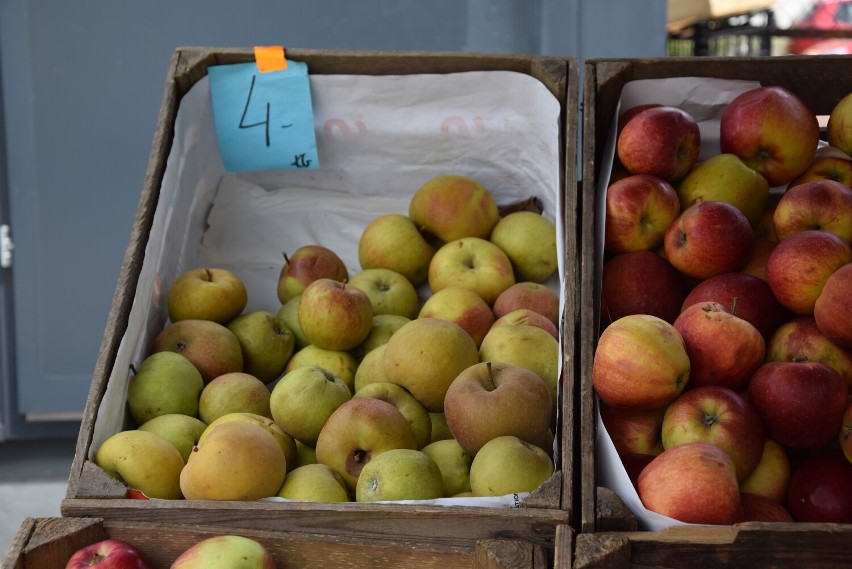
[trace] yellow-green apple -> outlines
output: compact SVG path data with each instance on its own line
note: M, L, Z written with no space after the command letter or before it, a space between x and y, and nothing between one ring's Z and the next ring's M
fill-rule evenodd
M673 324L683 339L690 362L689 387L714 386L721 386L737 391L745 387L754 372L763 364L765 355L765 339L757 328L747 321L727 311L720 303L712 301L702 301L686 307ZM735 350L730 346L736 346Z
M526 325L538 327L544 330L558 340L559 334L557 326L545 316L530 309L524 308L511 311L496 319L491 327L497 326L510 325Z
M431 292L435 293L450 286L460 286L473 289L491 306L500 293L516 282L510 260L498 246L484 239L471 237L448 242L437 250L430 263L428 281Z
M748 274L759 278L765 282L768 282L766 267L769 256L777 244L777 242L763 237L756 237L754 243L752 254L749 260L740 272Z
M356 370L352 389L352 393L356 392L368 384L387 382L387 379L384 373L382 361L387 344L383 344L364 355Z
M317 464L316 453L314 447L308 446L296 440L297 458L296 463L297 467L309 464Z
M200 437L198 442L200 443L220 424L233 421L242 421L252 423L263 428L273 436L278 443L284 453L288 469L292 464L294 469L298 461L297 442L269 417L247 412L236 412L227 414L220 417L208 425Z
M558 267L556 240L556 229L553 223L539 213L528 211L516 211L501 218L494 227L489 239L504 251L510 260L517 279L535 282L543 282L553 275Z
M417 189L409 204L409 217L417 227L445 243L470 236L487 240L499 217L498 207L492 194L480 183L470 178L457 175L442 175L431 179Z
M645 109L637 113L622 127L616 142L616 151L621 164L632 174L651 174L672 183L676 182L683 178L696 162L699 156L701 141L699 127L693 116L684 110L670 106L659 106Z
M432 425L430 442L434 442L453 438L447 423L445 414L442 412L429 412Z
M636 410L611 406L600 400L598 407L601 419L612 441L619 456L635 455L656 456L663 451L661 432L666 407L648 410Z
M605 262L602 269L601 286L601 326L606 326L624 316L635 314L646 314L658 317L670 323L677 317L687 293L687 286L684 278L663 256L651 251L636 251L614 255Z
M773 439L766 438L760 461L755 469L750 475L740 482L740 492L764 496L782 504L786 495L791 469L790 461L785 448Z
M343 381L351 391L354 391L354 380L356 371L358 367L358 363L354 355L348 351L326 349L310 344L293 354L287 364L283 373L286 374L300 367L317 367L325 369Z
M741 492L741 500L744 514L743 521L765 522L778 523L790 523L794 521L790 513L785 506L778 501L762 495L745 492Z
M796 522L851 524L852 520L852 464L835 448L809 457L793 471L790 481L786 501L787 507Z
M839 100L830 113L826 129L826 136L830 145L843 151L847 155L852 156L852 92Z
M270 406L273 420L295 439L307 445L315 445L323 426L336 409L351 399L351 392L348 386L338 377L328 370L314 366L306 366L294 369L282 377L272 390L270 398Z
M453 322L465 330L479 347L483 339L494 323L495 319L495 313L476 291L470 288L458 286L450 286L437 291L425 300L417 316L419 318L435 318Z
M542 380L550 392L552 417L555 417L558 404L559 362L559 342L542 329L532 326L502 326L491 329L480 346L479 355L480 362L500 362L531 371Z
M800 98L788 89L778 86L763 86L745 92L737 96L726 106L720 121L720 148L722 153L732 153L740 157L746 165L763 175L772 187L786 184L804 172L812 161L819 143L819 126L816 116Z
M846 349L852 349L852 291L852 263L848 263L829 275L814 305L814 317L816 324L822 333L834 343Z
M504 435L492 439L485 444L474 457L470 469L470 478L471 490L475 496L495 496L534 491L554 473L554 466L549 454L539 447L514 436Z
M228 329L234 333L240 344L243 355L243 371L252 375L266 384L271 383L281 375L294 350L295 344L295 337L280 317L268 311L262 310L257 310L236 317L227 324Z
M592 375L594 389L602 401L611 405L636 409L657 409L666 406L682 392L689 379L690 365L683 339L680 334L670 323L651 315L638 314L625 316L606 327L600 337L594 355Z
M321 348L346 351L357 347L367 336L372 325L373 310L370 298L361 290L351 285L331 279L324 278L313 281L302 292L298 310L299 325L307 340L312 344Z
M277 494L278 497L294 500L312 502L347 502L351 501L343 478L337 473L324 464L313 463L300 466L287 473L283 484Z
M852 248L835 235L821 230L808 230L795 233L777 244L767 261L767 279L773 293L780 303L791 312L798 315L813 315L816 302L829 276L842 266L852 262Z
M178 499L182 497L179 478L184 466L184 461L176 447L167 440L156 434L150 432L137 430L125 430L114 434L107 438L97 450L94 462L109 475L123 482L128 488L142 491L148 498Z
M674 267L687 276L698 279L705 279L715 275L739 270L747 263L751 256L755 238L751 227L747 219L739 209L729 203L720 201L697 202L684 210L667 230L664 240L666 258Z
M770 362L793 361L814 361L823 363L833 368L841 374L849 389L852 393L852 351L840 347L825 336L818 327L814 318L810 316L804 316L791 319L777 328L775 332L770 338L767 344L766 360Z
M172 564L170 569L211 569L215 567L229 567L233 568L242 567L254 569L275 569L275 561L270 551L260 542L244 536L236 535L217 535L197 542L179 555Z
M665 232L669 226L679 214L681 209L677 194L673 186L661 178L648 174L636 174L618 180L609 185L606 194L605 229L605 252L614 253L648 250L654 250L662 245Z
M169 288L167 296L167 308L169 319L173 322L189 319L211 320L224 325L243 311L248 301L247 290L241 278L232 271L222 268L195 268L182 273Z
M467 332L455 323L435 318L417 318L401 327L386 344L381 364L386 380L404 387L430 411L443 411L444 397L449 386L461 371L479 362L479 352L474 341Z
M430 500L444 497L442 474L436 462L428 455L420 451L400 448L388 450L375 457L364 466L358 478L355 490L355 498L357 502L397 501L402 500Z
M225 326L209 320L188 319L168 324L155 337L152 348L153 353L166 351L178 353L190 361L199 371L205 384L217 377L226 373L243 371L243 356L238 338Z
M850 402L844 413L840 432L838 438L838 440L841 450L846 458L852 463L852 402Z
M748 387L748 397L763 420L767 436L785 446L793 448L819 448L836 439L848 401L848 390L845 382L836 370L820 362L769 362L760 367L753 376Z
M137 372L130 380L127 395L128 410L131 418L137 426L142 424L160 415L177 413L194 417L198 416L198 399L204 385L201 375L188 359L174 352L158 352L150 355L144 359Z
M412 283L402 274L389 269L379 268L365 269L353 276L349 281L349 285L360 289L368 296L371 302L374 315L387 314L393 314L411 318L415 317L418 311L420 303L417 291Z
M848 244L852 244L852 189L834 180L814 180L789 188L780 199L775 209L773 221L778 239L782 240L796 232L807 230L820 229L837 235Z
M200 419L208 425L223 415L241 412L250 413L272 418L270 407L270 391L266 384L250 374L239 372L231 372L220 376L205 385L198 399L198 412Z
M180 475L180 489L187 500L236 500L251 501L276 495L284 480L287 467L285 454L276 438L264 427L248 421L229 421L218 424L207 432L204 438L194 449Z
M646 509L686 523L730 525L743 520L743 511L734 462L726 452L717 446L701 442L693 442L667 449L647 465L638 476L638 494Z
M417 442L417 448L420 449L429 444L431 437L431 419L428 412L419 401L404 388L394 383L384 382L380 383L369 383L354 393L353 397L369 397L388 402L395 406L409 424Z
M787 189L807 182L819 180L832 180L840 183L847 187L852 186L852 158L838 150L833 149L838 155L821 155L819 149L811 165L798 177L789 183Z
M149 420L139 426L138 430L150 432L158 435L172 443L179 451L185 463L188 458L189 454L198 441L207 426L204 422L195 417L177 413L160 415Z
M451 497L463 492L470 492L470 468L473 457L462 448L455 439L442 439L431 443L420 450L433 459L441 471L443 482L443 493L445 497Z
M153 569L157 567L146 553L134 545L124 540L113 538L107 538L76 549L71 555L65 565L65 569L84 569L95 566L105 569Z
M286 328L290 330L294 337L294 350L300 350L310 343L301 331L298 320L298 309L301 299L301 295L297 295L283 304L276 314L277 318L281 321Z
M403 325L411 320L411 318L390 314L381 314L379 315L374 315L370 332L359 347L362 358L368 353L381 345L385 344L394 333Z
M345 264L335 252L324 246L313 244L300 247L291 255L284 254L285 262L280 271L277 286L277 295L282 305L295 296L300 295L309 284L316 280L323 279L330 279L342 282L348 280L349 274Z
M414 286L419 286L426 281L429 263L435 251L434 247L425 238L415 224L409 217L399 214L385 214L374 218L365 228L361 234L358 244L358 256L361 269L384 268L403 274Z
M510 286L501 293L493 303L493 309L495 316L499 318L512 311L523 308L527 308L546 316L556 325L560 323L559 303L560 299L557 293L545 284L526 281L520 281Z
M703 280L690 290L683 302L681 312L696 303L712 301L721 304L727 312L749 322L765 337L769 337L782 323L789 319L790 315L778 301L767 282L744 272L731 272L713 276Z
M461 447L473 457L489 441L499 436L512 435L536 445L545 446L553 408L550 389L538 375L526 369L498 361L485 361L463 370L450 385L444 401L444 412L450 432Z
M354 492L361 471L371 460L385 452L394 449L409 449L416 450L417 442L409 424L395 406L385 401L368 397L352 398L342 405L331 415L321 431L315 448L317 461L328 466L343 478L350 492Z
M759 463L763 453L765 438L764 429L760 416L747 398L726 387L711 385L691 388L678 397L667 407L663 420L661 435L664 449L668 449L688 443L701 442L712 444L724 450L734 462L738 480L743 480L752 473Z

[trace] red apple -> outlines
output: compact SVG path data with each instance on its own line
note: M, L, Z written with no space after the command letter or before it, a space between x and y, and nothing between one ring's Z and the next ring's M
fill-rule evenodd
M491 327L506 325L525 325L534 326L543 329L556 339L559 340L559 334L557 326L545 316L532 310L522 308L510 312L495 320Z
M841 428L838 439L841 450L846 458L852 463L852 402L849 403L843 416Z
M766 357L767 361L814 361L826 364L838 371L844 379L850 391L852 391L852 351L842 348L835 344L820 331L814 318L809 316L804 316L791 319L780 326L770 338L767 344L767 350Z
M156 569L154 563L139 549L133 545L122 540L109 538L86 546L75 551L66 564L66 569L81 569L96 566L101 569Z
M839 451L828 451L808 457L793 473L790 482L786 501L787 507L797 522L832 523L852 524L852 465Z
M605 251L613 253L655 249L662 245L664 233L680 212L680 204L677 193L672 185L659 177L647 174L637 174L616 181L608 187L606 195L605 232Z
M842 266L852 261L852 248L835 235L822 230L810 230L795 233L777 244L767 262L767 278L773 293L781 304L793 313L800 315L813 315L814 306L829 276Z
M525 308L535 311L547 317L555 326L560 322L559 305L559 295L545 284L533 282L519 282L510 286L501 292L493 303L493 309L495 316L499 318L515 310Z
M775 500L761 495L742 492L741 495L741 500L744 512L744 521L768 522L789 523L794 521L789 511L782 504Z
M650 174L671 182L676 182L685 176L698 159L701 141L698 124L690 114L678 108L669 106L661 106L644 109L633 116L624 126L617 138L617 154L620 161L631 174Z
M615 447L618 454L622 456L631 454L656 456L663 451L661 435L661 429L666 408L647 410L637 410L614 407L601 401L599 407L601 419Z
M622 464L629 478L634 487L638 493L638 479L641 473L644 469L657 455L630 454L621 455Z
M852 349L852 262L841 267L828 276L814 306L814 317L816 324L822 333L834 343L844 348Z
M658 317L670 323L677 317L686 294L686 285L680 273L662 256L650 251L636 251L616 255L605 262L602 271L601 296L601 325L605 326L622 317L632 314L646 314Z
M756 236L753 251L749 260L741 270L741 272L757 277L766 282L768 282L766 267L769 256L776 246L777 241L773 241L767 238Z
M753 250L754 238L752 228L744 214L734 206L726 202L716 201L694 203L684 210L667 230L664 242L666 256L672 265L687 276L699 279L705 279L715 275L739 270L747 263Z
M744 515L734 463L730 456L719 447L706 443L694 442L667 449L645 467L638 478L638 493L646 509L687 523L728 525L742 521Z
M849 397L846 384L838 372L825 364L817 362L769 362L760 367L749 382L748 396L763 421L768 436L783 445L794 448L816 448L826 445L837 437Z
M639 113L647 109L659 107L663 105L656 103L649 103L645 104L640 104L621 111L618 118L618 122L617 131L620 133L624 126L628 122Z
M809 167L798 177L788 184L788 190L797 185L816 180L833 180L839 182L847 187L852 187L852 159L848 156L844 154L843 156L829 155L820 156L820 152L818 149L817 154Z
M799 231L819 229L835 234L848 244L852 244L852 189L836 181L824 179L806 182L788 189L781 198L775 209L773 220L777 237L782 240ZM852 169L852 162L848 163Z
M348 279L348 271L342 259L333 251L324 246L311 244L300 247L290 255L284 254L285 263L282 267L278 278L277 291L279 300L283 304L288 300L301 294L310 283L321 278L328 278L342 282Z
M813 160L819 141L819 126L816 116L800 98L789 90L778 86L764 86L744 92L733 99L724 110L720 123L720 152L736 154L749 166L763 175L772 186L779 186L787 183L803 173Z
M722 386L736 391L744 387L748 382L754 372L763 362L765 354L765 341L759 330L747 321L726 311L721 304L711 301L702 301L687 307L672 324L683 337L690 363L690 387L713 386Z

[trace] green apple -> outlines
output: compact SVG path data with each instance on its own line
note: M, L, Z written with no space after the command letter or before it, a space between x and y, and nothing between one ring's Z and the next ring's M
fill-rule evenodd
M347 502L351 501L343 478L327 466L322 464L315 463L301 466L288 473L282 486L277 495L279 497L295 500L311 502Z
M475 456L470 466L470 481L472 493L477 496L500 496L513 493L530 492L537 488L553 474L554 468L550 456L542 449L513 436L500 436L486 443Z
M177 448L185 462L193 448L198 442L207 425L202 421L195 417L182 414L165 414L153 418L138 427L138 430L154 433L169 441Z
M241 372L233 372L219 376L204 386L198 400L198 415L208 425L225 414L241 412L251 413L271 418L270 401L270 391L266 384L257 378L249 374Z
M450 286L459 286L473 289L491 306L500 294L516 282L511 262L505 253L496 245L484 238L468 237L449 242L437 250L430 263L428 281L432 294Z
M198 400L204 386L201 374L189 360L181 355L173 352L160 352L152 354L144 359L137 372L130 380L127 395L127 401L130 415L135 424L140 425L159 415L176 413L194 417L198 416Z
M348 386L337 376L325 369L314 366L307 366L297 368L284 375L272 390L270 404L273 420L295 439L309 445L316 445L318 436L324 425L333 412L344 403L351 399L351 392Z
M399 214L385 214L374 218L366 227L362 233L358 243L358 258L362 269L381 268L393 270L404 275L413 285L418 286L426 281L428 266L435 249L424 237L412 220L407 216Z
M317 463L316 453L314 448L298 441L296 441L297 458L296 463L297 467L313 464Z
M333 251L324 246L312 244L300 247L290 255L284 254L285 262L280 272L278 281L277 294L282 305L295 296L300 295L309 284L316 280L326 278L341 282L348 280L348 271L342 259Z
M221 268L197 268L182 273L169 288L167 296L167 308L169 319L173 322L190 319L209 320L224 324L240 314L247 304L247 291L244 283L234 272Z
M430 443L431 435L431 419L425 407L406 390L402 387L396 384L386 382L382 383L371 383L364 386L353 395L353 397L370 397L383 400L394 405L407 420L415 436L418 450Z
M495 313L488 304L474 289L458 286L450 286L434 293L424 301L417 318L436 318L456 323L466 331L473 339L477 346L481 345L482 340L495 321Z
M500 219L492 230L490 240L507 254L512 264L516 279L520 281L543 282L553 275L558 268L555 225L540 214L528 211L516 211Z
M121 481L129 488L141 491L149 498L172 499L182 499L179 477L184 467L184 461L176 447L167 440L152 432L136 430L126 430L117 433L107 438L98 449L95 456L95 463L109 475Z
M274 569L275 561L270 551L261 543L245 536L225 534L207 538L195 544L180 554L171 565L169 569Z
M432 425L430 441L432 443L441 440L452 439L453 436L449 429L446 419L445 413L441 412L429 412Z
M410 319L415 317L419 308L420 302L417 291L412 283L402 274L389 269L379 268L363 270L352 277L349 282L350 285L363 291L370 299L374 315L387 314L393 314L406 317Z
M354 356L348 351L325 349L312 344L309 344L294 354L287 363L284 372L286 374L300 367L320 367L330 372L341 379L350 389L350 391L354 391L354 379L358 364Z
M298 317L298 309L302 295L298 295L285 302L277 312L277 316L292 333L294 336L294 350L299 350L310 344L299 326Z
M470 479L470 469L473 457L464 450L455 439L446 439L433 442L421 449L423 453L431 457L439 467L442 475L444 496L449 497L465 492L471 492Z
M429 500L443 497L443 482L441 470L430 456L420 451L408 449L391 449L377 456L365 465L358 478L355 493L357 502L393 501L404 500Z
M409 217L417 227L445 242L467 237L487 239L499 218L499 212L493 195L480 183L470 178L457 175L442 175L429 180L416 191L409 204Z
M379 346L385 344L396 331L411 319L406 317L392 314L380 314L374 315L370 332L360 346L362 357Z
M357 347L368 335L372 326L373 310L370 298L361 290L353 286L330 279L318 279L307 286L302 293L298 311L299 326L310 343L321 348L345 351Z
M387 344L383 344L364 355L356 370L354 379L353 392L357 393L361 389L367 384L388 382L383 370L383 357Z
M297 442L269 417L247 412L236 412L224 415L209 424L200 437L198 443L203 442L206 436L216 428L219 424L234 421L243 421L252 423L262 427L273 436L278 443L284 453L288 468L295 468L298 462Z
M227 324L228 329L232 331L239 341L243 355L243 371L252 375L267 384L279 378L294 351L295 337L280 317L268 311L257 310L236 317Z
M229 372L243 371L243 359L242 350L238 339L226 326L207 320L188 319L169 324L158 333L153 342L153 352L169 351L179 353L189 360L199 371L205 384L214 378Z

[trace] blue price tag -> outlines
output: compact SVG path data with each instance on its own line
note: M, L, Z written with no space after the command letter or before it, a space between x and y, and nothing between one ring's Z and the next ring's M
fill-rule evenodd
M287 69L260 73L255 63L213 66L208 69L215 124L221 153L226 170L235 171L318 168L319 164L316 145L310 87L306 63L287 61Z

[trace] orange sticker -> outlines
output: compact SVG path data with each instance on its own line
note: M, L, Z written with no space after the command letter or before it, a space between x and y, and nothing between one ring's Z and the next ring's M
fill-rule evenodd
M254 51L257 67L260 72L266 72L287 69L287 63L283 46L255 46Z

